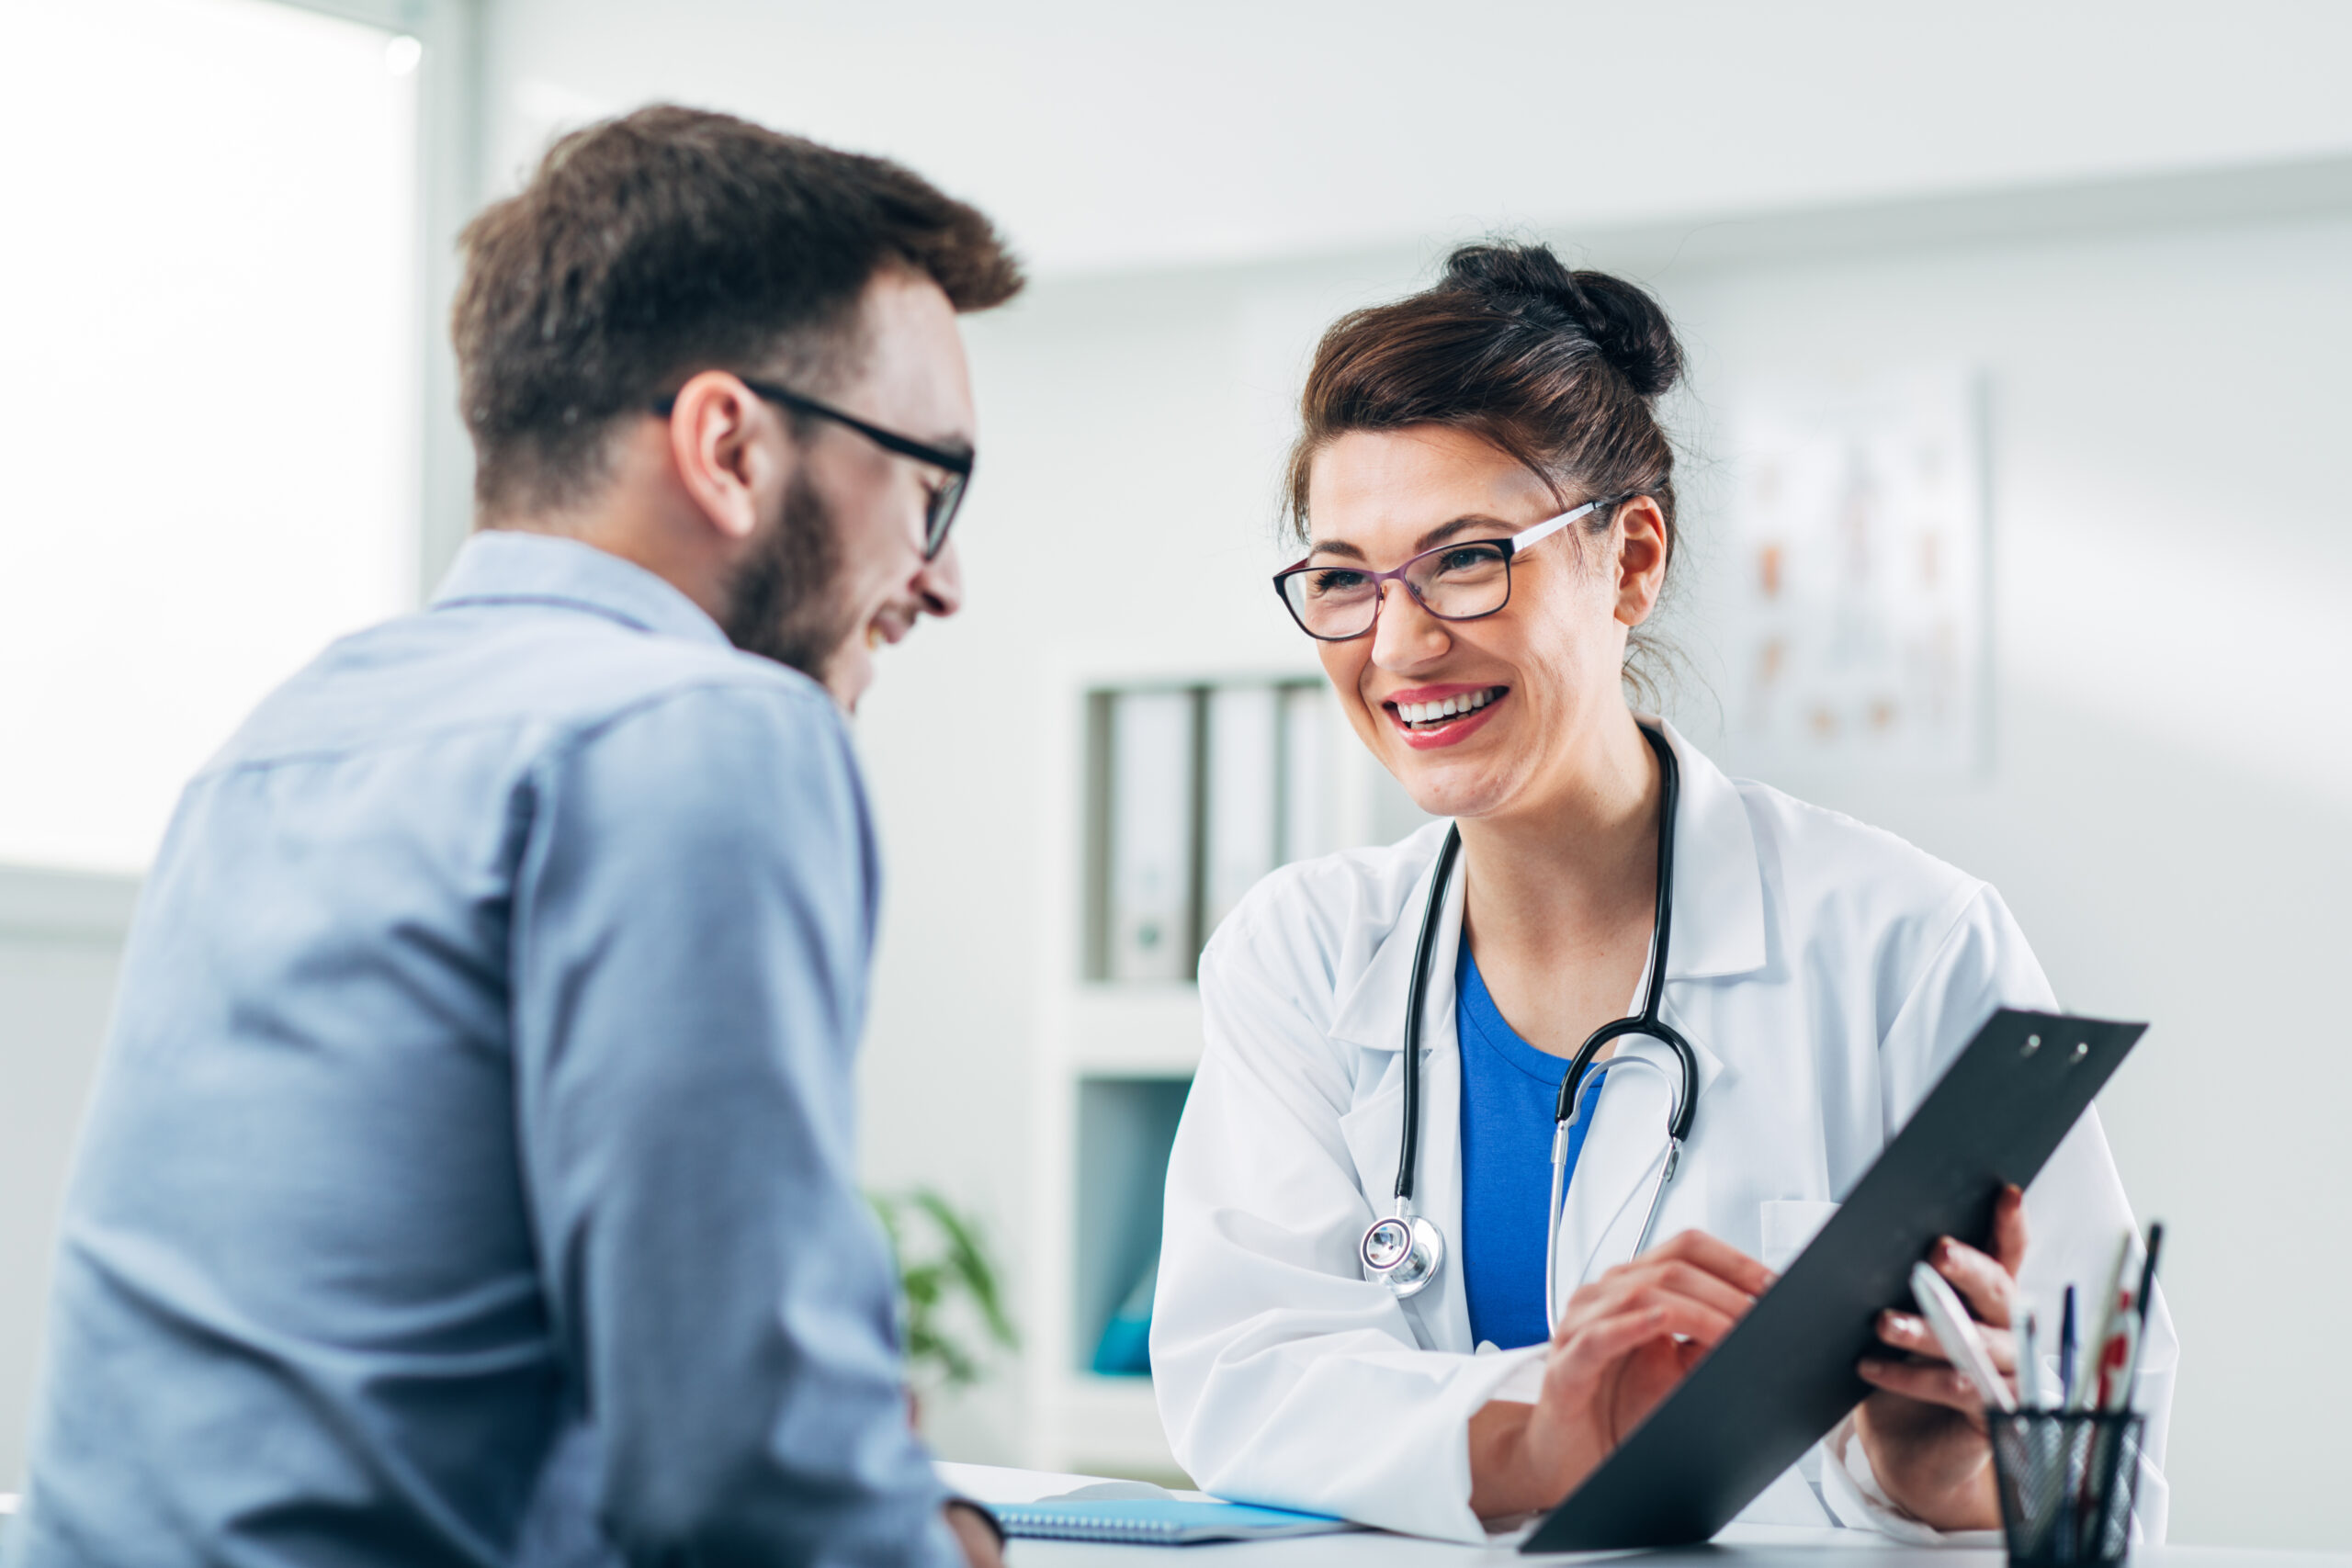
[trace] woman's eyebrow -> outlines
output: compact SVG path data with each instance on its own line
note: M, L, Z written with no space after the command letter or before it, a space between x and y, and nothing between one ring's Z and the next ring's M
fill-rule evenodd
M1504 537L1519 531L1514 525L1492 516L1474 514L1460 517L1438 525L1420 536L1413 547L1413 553L1419 554L1468 529L1496 530ZM1361 547L1344 541L1318 541L1310 547L1308 556L1330 555L1365 562L1370 558Z
M1431 529L1420 536L1414 547L1416 554L1427 551L1466 529L1498 529L1505 537L1518 531L1516 527L1494 517L1476 514L1460 517Z

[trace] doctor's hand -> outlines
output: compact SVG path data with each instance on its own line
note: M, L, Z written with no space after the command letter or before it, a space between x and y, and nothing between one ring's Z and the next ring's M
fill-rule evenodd
M1760 1262L1702 1233L1690 1230L1578 1289L1568 1300L1549 1345L1537 1404L1495 1401L1470 1420L1471 1506L1483 1518L1498 1518L1552 1507L1576 1487L1725 1334L1775 1278Z
M1857 1410L1855 1429L1880 1485L1905 1512L1940 1529L1996 1529L2002 1524L1982 1399L1965 1376L1947 1360L1925 1320L1913 1312L1883 1312L1876 1327L1882 1342L1898 1354L1865 1358L1857 1371L1876 1389ZM2022 1192L2009 1185L1996 1199L1991 1255L1945 1236L1929 1254L1931 1263L1967 1303L1998 1370L2015 1389L2017 1382L2016 1341L2010 1331L2018 1299L2015 1275L2024 1260L2028 1234Z

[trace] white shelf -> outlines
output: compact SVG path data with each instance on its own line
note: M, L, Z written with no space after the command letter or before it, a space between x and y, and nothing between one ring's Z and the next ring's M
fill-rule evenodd
M1180 1484L1182 1476L1160 1425L1148 1377L1108 1377L1087 1371L1105 1322L1157 1254L1165 1155L1202 1051L1203 1013L1197 987L1189 981L1086 981L1090 890L1088 835L1101 828L1087 797L1094 690L1116 686L1219 684L1245 672L1204 669L1072 667L1043 739L1048 784L1036 800L1044 853L1038 872L1048 892L1039 926L1040 1033L1034 1060L1033 1237L1023 1295L1029 1324L1027 1465L1050 1472L1115 1474ZM1329 830L1315 838L1347 846L1400 835L1381 790L1402 795L1355 743L1333 705L1328 776ZM1257 683L1280 684L1317 676L1307 671L1257 675Z
M1197 987L1188 983L1149 985L1103 983L1077 986L1069 998L1063 1057L1071 1071L1084 1076L1189 1077L1196 1069L1202 1046L1202 1012Z
M1166 1440L1148 1378L1071 1374L1059 1379L1048 1396L1051 1407L1044 1414L1052 1449L1078 1473L1125 1473L1147 1479L1166 1479L1182 1476Z

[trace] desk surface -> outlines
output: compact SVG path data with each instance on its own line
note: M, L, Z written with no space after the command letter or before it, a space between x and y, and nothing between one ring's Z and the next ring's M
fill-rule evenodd
M1010 1543L1008 1568L1139 1568L1158 1552L1182 1553L1188 1568L1502 1568L1526 1561L1510 1545L1480 1547L1370 1531L1264 1541L1216 1543L1172 1548L1026 1540ZM1571 1554L1540 1560L1559 1562L1637 1558L1644 1568L1793 1568L1820 1562L1826 1555L1868 1554L1852 1568L2005 1568L2005 1554L1997 1548L1911 1547L1863 1530L1734 1525L1705 1547L1651 1552ZM2352 1568L2352 1553L2280 1551L2230 1548L2167 1546L2143 1549L2131 1558L2135 1568ZM1097 1477L942 1463L942 1476L953 1489L981 1503L1034 1501L1098 1481Z

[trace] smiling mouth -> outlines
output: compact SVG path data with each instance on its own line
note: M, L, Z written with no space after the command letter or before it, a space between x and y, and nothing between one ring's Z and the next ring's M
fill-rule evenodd
M1483 709L1506 694L1508 687L1494 686L1425 703L1391 703L1384 705L1408 732L1429 733Z

